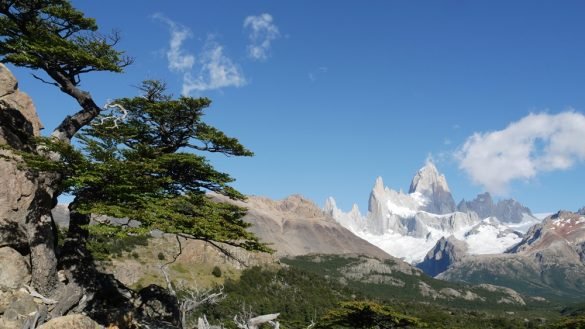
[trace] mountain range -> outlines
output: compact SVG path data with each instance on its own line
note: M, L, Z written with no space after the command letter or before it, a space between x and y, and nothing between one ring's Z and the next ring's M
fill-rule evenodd
M491 255L458 256L457 252L450 256L457 248L445 248L442 254L455 260L436 277L440 279L452 281L464 281L470 283L488 283L509 286L520 292L533 295L537 294L551 298L581 298L585 292L585 218L583 214L564 211L559 212L546 218L543 222L535 225L524 235L522 241L508 249L504 253ZM442 258L432 256L428 258ZM426 264L436 263L431 261Z
M489 193L481 194L471 201L462 201L456 206L444 175L440 174L433 162L429 161L415 175L411 182L409 192L405 193L385 187L382 178L378 177L370 194L368 211L367 215L362 215L356 205L347 214L337 208L334 198L329 198L325 203L324 210L341 224L359 236L384 250L390 254L411 263L420 263L440 239L452 236L464 242L466 254L487 254L500 253L522 240L523 233L531 226L539 222L529 209L513 199L499 201L495 204Z

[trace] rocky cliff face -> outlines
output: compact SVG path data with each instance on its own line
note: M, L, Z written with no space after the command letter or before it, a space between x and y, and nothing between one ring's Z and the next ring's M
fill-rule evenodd
M33 175L22 168L22 159L11 150L24 151L34 151L33 137L38 137L42 126L37 115L31 99L19 89L15 78L5 66L0 65L0 147L0 200L0 247L9 246L29 255L35 260L32 269L33 284L45 293L50 291L57 283L56 274L56 260L53 241L52 220L48 214L53 205L53 184L56 179L48 174Z
M424 260L416 266L427 274L433 277L445 271L449 266L463 258L467 253L467 246L464 242L459 240L452 236L447 238L443 237L436 243L435 247L428 252Z
M0 246L11 246L21 250L26 249L27 241L25 225L25 219L29 212L29 208L37 190L35 182L28 177L26 172L19 169L20 158L8 149L0 148L0 198ZM32 102L29 97L18 89L17 81L8 68L0 63L0 146L4 145L17 150L32 150L31 138L40 135L41 125Z
M534 218L530 210L515 200L511 199L501 200L496 203L495 204L489 192L482 193L484 194L479 194L473 201L467 201L463 200L458 204L457 209L462 212L475 211L481 219L492 217L497 217L501 222L516 223L520 223L528 217L530 218Z

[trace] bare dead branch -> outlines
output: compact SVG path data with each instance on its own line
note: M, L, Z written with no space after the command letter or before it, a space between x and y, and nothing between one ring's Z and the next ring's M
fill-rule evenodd
M160 266L160 269L163 274L164 277L167 284L167 288L172 295L176 297L177 296L176 292L173 287L170 278L166 269L167 269L168 265L173 264L178 258L182 253L183 249L182 250L182 245L180 239L178 235L174 235L177 241L179 250L178 250L177 254L175 254L172 260Z
M252 317L252 313L251 310L246 310L245 304L243 305L242 312L235 315L233 321L239 329L258 329L262 324L267 323L271 325L274 329L279 329L280 324L276 320L280 314L280 313L269 314Z
M111 129L118 128L118 123L126 119L128 112L121 104L108 102L103 107L104 111L111 110L111 115L101 117L99 123L94 123L95 126L102 125L107 121L113 122L113 126L106 128ZM114 114L114 109L117 109L122 113L119 115Z
M57 301L52 299L47 298L43 296L39 293L33 288L32 287L27 285L23 285L26 289L29 294L33 297L41 299L41 300L43 303L51 305L52 304L57 304Z

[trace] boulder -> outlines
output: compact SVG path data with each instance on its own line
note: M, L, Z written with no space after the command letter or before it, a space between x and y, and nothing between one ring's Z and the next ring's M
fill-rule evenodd
M20 287L24 284L30 284L31 277L29 269L29 265L21 254L15 250L9 247L0 248L0 264L2 265L0 268L0 290L5 290L16 289Z
M39 329L103 329L104 327L100 325L87 316L80 314L73 314L75 315L70 315L54 318L37 328Z
M0 64L0 98L10 94L14 93L17 89L18 84L16 79L5 65Z
M22 289L5 293L6 299L1 302L4 304L8 304L5 309L2 310L2 316L0 316L0 328L5 329L13 329L30 328L25 324L30 324L37 315L37 321L44 314L46 314L46 310L45 306L38 303L35 299Z

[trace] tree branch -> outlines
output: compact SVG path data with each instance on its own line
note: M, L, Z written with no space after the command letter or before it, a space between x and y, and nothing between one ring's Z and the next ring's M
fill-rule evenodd
M33 77L38 80L46 84L53 85L59 87L59 85L57 83L44 80L44 79L34 74L32 74Z
M230 259L235 261L244 267L249 267L246 263L235 256L228 250L225 248L219 245L214 241L208 240L210 239L201 238L197 238L187 234L181 233L177 233L176 235L187 239L204 241L208 243ZM222 242L222 243L230 245L236 247L241 247L236 243Z

